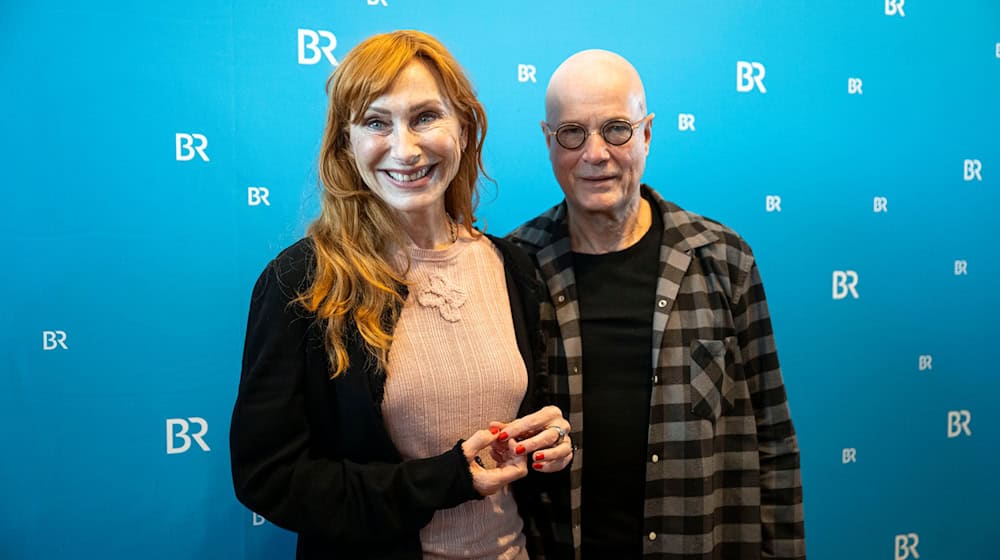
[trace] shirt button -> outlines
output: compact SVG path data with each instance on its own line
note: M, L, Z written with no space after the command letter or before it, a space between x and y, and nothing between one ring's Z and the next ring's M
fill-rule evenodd
M652 379L653 384L659 383L658 382L658 376L654 375Z
M654 463L658 463L659 459L658 455L657 454L653 454L651 457L651 462Z
M650 532L648 536L649 540L651 541L655 541L657 536L655 532Z
M660 308L662 308L666 306L667 304L667 300L663 299L662 299L657 302L657 306Z
M565 295L560 294L557 298L558 303L564 303L566 298L565 299Z
M578 373L578 367L576 366L573 367L573 372L574 374Z

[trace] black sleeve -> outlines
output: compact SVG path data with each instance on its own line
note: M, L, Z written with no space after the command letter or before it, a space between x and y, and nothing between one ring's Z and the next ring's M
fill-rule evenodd
M285 275L278 258L263 272L254 287L247 328L241 379L230 430L230 449L235 492L240 502L277 525L296 532L314 534L338 541L352 541L409 535L427 524L436 510L455 506L467 500L481 498L472 485L471 473L459 445L436 457L399 463L357 463L345 458L337 460L317 455L306 407L306 356L307 330L312 320L301 307L290 303L304 274Z

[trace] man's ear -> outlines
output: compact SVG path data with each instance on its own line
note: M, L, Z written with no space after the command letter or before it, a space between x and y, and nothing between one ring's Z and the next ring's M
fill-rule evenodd
M648 119L643 128L643 132L645 143L645 150L647 154L649 153L651 136L653 119L655 118L655 113L650 113Z
M545 138L545 141L547 148L551 148L551 143L553 136L549 132L547 123L544 121L540 121L540 126L542 131Z

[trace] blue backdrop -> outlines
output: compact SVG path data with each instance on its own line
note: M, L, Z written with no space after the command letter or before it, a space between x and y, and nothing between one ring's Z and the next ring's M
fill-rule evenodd
M501 234L560 200L539 129L546 79L562 59L581 48L605 47L629 57L645 79L650 110L657 114L645 179L669 199L735 228L754 246L767 287L790 403L801 443L808 550L813 559L995 559L999 469L996 338L998 260L996 213L1000 183L1000 3L994 1L639 1L617 4L597 0L479 2L395 0L283 2L197 2L0 4L3 255L4 312L0 318L0 558L270 558L291 555L293 537L240 506L231 489L226 434L238 380L249 293L259 271L277 251L300 237L317 210L316 160L326 103L324 84L336 61L360 40L376 32L415 27L438 36L467 68L489 113L486 165L498 184L488 187L480 210L489 231Z

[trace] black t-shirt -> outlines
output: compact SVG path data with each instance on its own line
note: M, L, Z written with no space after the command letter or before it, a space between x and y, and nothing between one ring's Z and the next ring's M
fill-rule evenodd
M583 400L585 427L586 464L583 472L581 518L583 558L639 557L642 550L646 455L651 392L652 362L652 327L659 267L659 253L663 225L654 203L650 202L653 209L653 221L649 230L636 244L621 251L597 255L573 253L573 263L581 316Z

